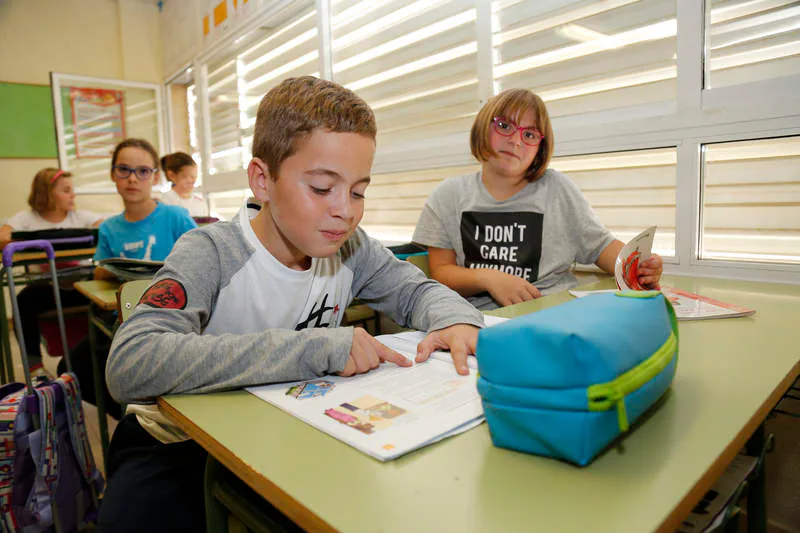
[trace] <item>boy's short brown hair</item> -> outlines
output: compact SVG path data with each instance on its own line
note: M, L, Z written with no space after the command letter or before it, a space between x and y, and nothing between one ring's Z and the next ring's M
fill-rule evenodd
M42 216L55 208L55 200L52 192L56 182L63 178L71 178L73 174L66 171L61 171L56 168L45 168L36 173L31 185L31 190L28 199L28 203L34 212ZM60 174L54 180L55 174Z
M267 93L259 103L253 139L253 157L259 158L265 162L273 179L277 178L280 164L297 151L300 142L319 127L335 132L356 133L365 135L375 140L377 131L374 114L366 102L353 92L333 82L309 76L286 79Z
M484 162L493 156L497 156L491 148L489 137L492 120L496 117L501 117L518 122L521 116L529 109L533 110L537 129L543 134L536 156L526 171L525 178L529 181L534 181L543 175L547 168L553 152L554 142L552 126L545 104L539 96L527 89L509 89L496 95L489 100L478 113L473 123L470 134L470 145L473 156L480 162Z

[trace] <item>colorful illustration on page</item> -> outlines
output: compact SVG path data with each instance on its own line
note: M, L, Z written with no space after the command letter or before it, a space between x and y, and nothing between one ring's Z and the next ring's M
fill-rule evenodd
M387 429L393 425L396 418L407 414L406 410L372 396L367 395L352 401L343 403L336 407L324 410L324 414L340 423L350 427L368 435L378 431Z
M299 400L321 397L334 389L334 383L324 380L313 380L292 386L287 390L286 395L294 397Z

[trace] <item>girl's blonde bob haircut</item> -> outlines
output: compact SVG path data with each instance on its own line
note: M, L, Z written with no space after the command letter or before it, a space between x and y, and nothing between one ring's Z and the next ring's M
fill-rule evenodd
M539 96L527 89L508 89L489 99L476 116L470 132L470 145L473 156L481 163L486 162L489 158L499 156L491 148L490 138L492 120L496 117L502 117L518 123L520 118L529 109L534 111L536 127L544 136L540 143L535 157L525 174L525 179L532 182L541 177L546 171L553 152L554 142L552 126L545 104Z
M61 171L56 168L45 168L36 173L31 185L31 190L28 199L28 203L34 212L42 216L55 209L55 199L53 195L53 190L57 182L63 178L70 178L73 176L71 172ZM52 179L59 173L60 173L56 179Z

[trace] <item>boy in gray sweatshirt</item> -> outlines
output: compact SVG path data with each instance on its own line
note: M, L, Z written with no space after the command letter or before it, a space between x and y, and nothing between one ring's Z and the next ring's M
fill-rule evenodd
M110 392L119 401L129 404L128 413L116 429L109 451L108 482L98 526L99 531L204 531L203 474L206 452L160 414L154 400L164 394L211 392L273 382L307 379L331 373L348 376L369 371L383 362L405 366L412 364L359 328L340 328L345 308L356 297L403 325L430 332L419 346L416 361L424 361L434 349L450 349L457 373L467 374L466 356L474 351L482 315L453 291L425 277L415 266L396 259L391 252L359 229L375 148L376 127L373 112L361 98L337 84L311 77L289 78L266 94L259 106L248 173L250 187L258 203L246 203L234 220L190 231L179 240L135 310L116 333L105 373Z

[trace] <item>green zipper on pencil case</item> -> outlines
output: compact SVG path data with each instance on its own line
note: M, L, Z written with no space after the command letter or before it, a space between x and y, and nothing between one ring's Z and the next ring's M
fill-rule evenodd
M660 348L651 356L640 364L611 381L594 385L587 387L588 407L590 411L606 411L616 406L618 417L619 428L623 433L630 428L624 400L625 396L639 389L656 376L668 365L677 354L678 338L678 331L677 320L673 307L665 298L672 329L670 335ZM649 298L661 293L658 291L618 291L617 296L637 298Z

